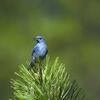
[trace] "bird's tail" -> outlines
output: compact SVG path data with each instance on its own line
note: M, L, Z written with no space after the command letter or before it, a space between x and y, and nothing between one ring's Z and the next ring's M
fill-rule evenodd
M32 61L31 62L29 65L29 66L28 70L32 69L35 65L35 63L36 62Z

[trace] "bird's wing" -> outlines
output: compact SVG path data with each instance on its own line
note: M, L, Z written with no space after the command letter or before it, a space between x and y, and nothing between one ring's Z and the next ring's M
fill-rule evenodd
M32 52L32 56L34 56L34 55L38 50L38 46L37 45L33 48Z

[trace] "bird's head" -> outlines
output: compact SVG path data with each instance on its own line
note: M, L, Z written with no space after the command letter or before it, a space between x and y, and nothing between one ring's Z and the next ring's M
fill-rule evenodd
M33 39L36 40L39 44L41 42L45 42L44 38L41 36L37 36Z

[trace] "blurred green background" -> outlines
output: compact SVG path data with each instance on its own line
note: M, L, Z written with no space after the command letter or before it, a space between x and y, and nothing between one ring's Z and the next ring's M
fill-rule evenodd
M10 87L10 79L14 77L14 72L18 69L18 65L26 63L27 60L30 60L31 56L31 52L34 45L34 43L32 39L32 37L37 35L40 33L45 37L48 45L49 50L49 54L53 59L57 56L59 56L61 61L66 64L71 72L71 77L75 79L77 79L77 81L80 86L86 90L88 100L100 100L100 0L0 0L0 100L8 100L11 96L12 98L12 90Z

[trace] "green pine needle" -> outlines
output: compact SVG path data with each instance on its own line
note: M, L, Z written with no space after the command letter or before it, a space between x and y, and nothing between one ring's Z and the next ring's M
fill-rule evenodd
M71 82L69 74L67 72L65 65L61 63L59 63L58 58L59 57L57 57L54 62L55 63L51 64L49 58L46 60L46 64L38 67L39 69L40 67L42 72L40 75L40 73L37 69L37 72L32 69L31 71L28 71L26 67L23 65L19 66L19 72L17 73L15 73L17 77L17 79L12 79L11 81L12 87L14 91L14 98L16 98L16 100L82 100L84 99L82 91L78 86L76 82L76 81ZM42 81L39 79L42 78ZM35 67L37 67L36 65Z

